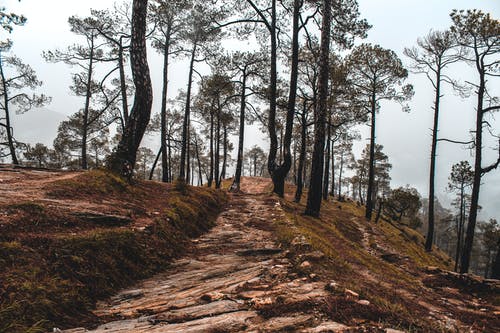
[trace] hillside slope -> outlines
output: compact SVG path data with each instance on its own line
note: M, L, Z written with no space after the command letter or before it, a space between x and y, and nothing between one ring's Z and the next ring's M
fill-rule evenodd
M431 253L424 251L424 239L418 232L383 217L379 223L367 222L364 216L364 207L353 201L339 202L330 198L328 202L323 202L320 220L304 216L305 195L301 204L292 203L294 187L289 185L285 200L280 200L289 222L278 224L277 233L280 240L296 251L294 257L299 259L301 250L292 244L297 241L297 237L303 237L307 247L324 252L327 258L302 273L314 272L356 292L360 297L370 301L370 309L339 300L335 305L338 316L346 323L355 325L361 322L387 321L396 324L406 331L451 331L500 332L500 280L486 280L469 274L461 275L450 271L453 267L452 259L435 247ZM296 262L300 272L300 259Z
M351 202L327 202L323 207L321 220L302 216L303 206L270 194L270 180L259 178L243 178L242 193L230 194L230 201L226 209L219 217L214 228L194 241L188 255L178 260L166 271L120 292L104 302L100 302L94 312L101 323L98 327L74 328L66 332L138 332L392 332L399 330L410 332L495 332L499 330L498 308L494 303L500 289L497 281L486 281L470 276L461 276L446 271L452 262L437 249L431 255L423 251L423 239L415 232L388 221L375 225L364 220L361 207ZM288 195L294 188L288 187Z
M25 169L0 166L0 268L0 332L43 332L56 326L72 326L76 324L95 323L96 317L90 310L95 306L95 302L139 280L164 270L172 260L185 252L189 243L189 238L198 236L212 227L216 217L226 202L226 196L221 192L204 188L178 187L151 182L137 182L131 186L121 179L103 171L71 172Z
M324 202L320 220L303 216L304 206L292 202L293 187L288 185L285 200L270 194L270 180L261 178L243 178L241 193L227 195L210 189L139 182L132 186L102 171L76 173L0 168L0 265L6 268L0 272L0 332L43 331L57 327L69 333L88 332L332 332L500 332L499 282L449 272L452 261L437 249L430 254L423 251L423 238L414 231L386 219L377 225L365 221L362 207L353 202ZM214 218L224 205L222 213Z

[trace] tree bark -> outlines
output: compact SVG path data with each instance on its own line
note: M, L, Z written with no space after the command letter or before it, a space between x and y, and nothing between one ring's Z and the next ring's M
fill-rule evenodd
M171 140L170 133L167 138L168 148L168 173L167 171L168 177L168 182L170 182L170 184L173 180L172 161L172 151Z
M463 234L464 218L465 218L464 213L464 185L462 182L461 186L460 199L460 212L457 231L457 240L455 258L455 264L454 271L458 273L458 267L462 245Z
M154 173L155 170L160 157L162 154L162 148L160 148L158 152L151 168L150 173L148 179L151 180L153 179ZM163 158L162 159L163 161Z
M484 72L480 72L480 82L477 95L476 121L475 144L475 159L473 183L470 209L466 233L460 267L460 273L467 273L469 269L470 259L472 251L475 228L477 217L477 212L479 204L479 196L482 174L482 140L483 118L483 101L485 90L485 81Z
M438 69L436 73L436 87L435 91L434 114L434 119L432 136L431 151L430 173L429 180L429 190L428 213L428 228L425 246L426 251L432 251L432 242L434 234L434 213L435 171L436 161L437 143L437 139L439 119L440 90L441 76L441 63L438 64Z
M201 163L199 151L200 150L199 147L198 140L195 136L195 142L196 156L198 167L198 184L199 186L203 186L203 180Z
M338 190L338 196L339 200L342 200L342 195L341 197L342 191L342 178L344 159L344 153L342 150L340 157L339 173Z
M493 279L500 279L500 238L497 243L497 250L496 254L495 259L492 266L491 277Z
M14 141L12 133L12 128L10 120L9 100L8 89L6 80L3 68L3 62L2 64L1 53L0 56L0 74L2 81L2 86L4 94L4 99L5 123L5 129L6 131L8 144L12 162L15 166L19 164L16 153Z
M324 158L323 156L325 139L325 128L327 109L328 88L329 74L330 30L331 22L331 0L323 0L323 14L321 36L320 73L318 89L319 91L318 106L315 112L315 137L312 160L310 184L305 214L314 217L319 217L321 205L322 186L322 182Z
M192 77L193 77L195 57L196 55L197 46L196 42L193 46L191 53L191 57L189 70L187 92L185 109L183 123L182 134L181 153L180 160L179 181L189 181L186 178L186 159L190 157L187 155L188 144L189 139L188 135L189 129L190 109L191 103Z
M214 177L214 114L213 109L210 114L210 165L209 167L210 171L209 176L207 181L208 183L208 187L211 187Z
M168 81L168 75L170 44L170 24L167 28L166 37L163 52L163 81L162 94L161 117L161 144L162 166L162 181L167 183L168 179L168 160L166 143L167 139L167 103Z
M130 179L136 162L136 154L145 131L150 119L152 100L152 89L146 50L146 32L147 0L134 0L133 3L131 42L130 54L133 80L136 87L134 103L125 130L115 153L111 158L110 169Z
M191 157L192 159L191 152L191 134L190 117L188 117L187 133L186 150L186 183L190 184L192 183L191 174Z
M304 102L304 105L301 116L301 143L299 157L299 161L297 173L297 183L295 197L294 201L299 203L301 199L303 190L303 180L304 178L303 173L305 160L306 150L307 123L306 116L306 111L307 109Z
M120 37L119 46L118 58L119 66L120 82L120 86L122 98L122 109L123 117L122 132L128 122L129 113L128 110L128 101L126 83L126 78L124 64L124 57L123 59L124 49L122 43L122 37Z
M242 84L240 100L240 109L239 126L239 130L238 149L237 162L234 179L230 189L233 192L239 192L240 188L242 170L243 160L244 133L245 125L245 115L246 103L245 99L246 95L246 81L247 79L246 66L242 74Z
M227 125L224 124L223 127L223 160L221 172L220 177L219 184L221 184L222 180L226 178L226 173L227 155L228 149L227 130Z
M220 188L219 176L220 160L220 126L221 128L220 121L220 105L218 105L218 112L216 115L217 120L216 121L216 125L215 146L215 156L214 168L215 186L217 189Z
M82 127L81 157L81 166L84 170L88 168L87 157L87 147L88 125L88 120L90 104L90 101L92 93L91 85L92 85L93 64L94 60L94 38L92 35L91 39L88 73L86 87L85 104L83 112Z
M365 217L367 220L371 220L374 202L373 201L374 174L375 168L374 162L375 154L375 147L376 111L375 90L372 94L371 105L371 127L370 146L369 163L368 186L366 200L366 208Z
M276 0L272 0L271 5L271 22L268 27L270 35L271 52L270 81L269 94L270 104L268 126L270 141L270 147L268 159L268 170L273 182L274 186L273 192L277 193L279 195L283 195L284 191L284 180L282 186L280 180L275 176L277 167L276 160L278 145L276 130L276 117L277 77L277 47L276 24L277 17L276 10Z
M330 158L331 150L330 144L331 134L331 128L330 124L328 124L327 125L327 137L326 142L327 146L326 148L325 165L324 169L323 190L323 200L327 200L328 198L329 184ZM331 122L331 117L329 117L329 123Z
M383 207L383 200L381 199L380 198L379 203L377 213L375 221L375 225L376 224L379 222L381 215Z
M330 194L332 196L336 195L335 194L335 163L334 144L335 140L331 140L331 172L332 178Z
M291 68L289 94L285 127L285 132L282 146L283 156L283 161L277 166L276 159L277 148L276 127L275 121L276 115L276 111L277 57L276 12L276 1L272 0L271 45L271 86L269 122L268 126L270 135L270 151L268 161L268 169L274 185L273 192L282 197L284 196L284 185L286 177L291 167L292 158L291 155L291 144L293 128L293 122L295 111L296 96L298 75L299 49L299 33L300 11L303 4L303 0L294 0L294 4L292 28L292 45Z

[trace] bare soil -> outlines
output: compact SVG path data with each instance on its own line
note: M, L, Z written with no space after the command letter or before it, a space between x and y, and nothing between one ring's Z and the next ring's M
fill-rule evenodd
M343 220L337 226L342 234L354 244L358 244L365 257L347 257L350 273L332 282L332 276L342 276L341 272L325 272L320 263L327 261L330 255L315 248L306 237L300 235L304 227L291 220L286 201L270 194L271 185L268 179L243 177L240 193L230 194L230 202L217 219L215 227L203 235L193 240L182 258L175 260L167 270L126 289L99 303L93 313L99 325L68 329L63 332L370 332L395 332L401 331L430 332L500 332L500 307L492 302L500 291L499 281L488 281L469 275L459 275L437 267L422 268L388 239L382 228L364 222L336 204L324 211ZM87 195L84 189L79 195L71 194L70 199L53 184L74 180L81 173L15 169L0 166L0 232L8 236L17 227L16 237L32 237L42 228L45 237L58 237L72 233L82 233L109 228L131 228L140 232L148 227L161 212L165 187L149 184L147 190L155 192L147 208L140 204L141 190L127 194L127 200L115 200L109 195ZM334 238L318 224L316 228L330 244L335 244L337 251L349 253L349 246ZM382 261L395 269L385 278L366 264L367 258L376 263ZM112 226L89 222L96 214L116 218L117 225ZM291 242L282 242L277 226L297 236ZM392 272L413 277L414 285L406 281L396 282ZM411 315L426 325L412 327ZM79 215L73 222L68 216ZM81 215L89 217L82 223ZM285 200L292 200L288 192ZM60 216L62 223L54 223Z

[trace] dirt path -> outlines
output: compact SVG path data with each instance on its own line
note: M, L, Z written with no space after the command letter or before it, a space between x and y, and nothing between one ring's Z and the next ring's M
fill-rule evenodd
M178 260L166 272L144 281L130 289L124 290L107 301L100 304L95 312L105 323L91 332L268 332L288 330L308 332L331 332L346 326L325 320L314 314L314 305L322 304L327 293L324 283L311 281L306 278L299 279L291 271L291 265L284 252L275 242L269 228L271 220L285 217L277 201L262 193L270 184L261 180L242 187L246 194L234 194L228 207L219 217L216 225L211 231L195 241L191 253L185 258ZM311 311L302 311L300 304L307 304ZM86 332L81 327L65 332Z
M46 199L43 187L48 184L56 181L74 178L80 173L78 172L55 171L39 169L41 170L26 168L13 168L3 164L0 168L0 203L15 202L21 202L27 200L32 201Z

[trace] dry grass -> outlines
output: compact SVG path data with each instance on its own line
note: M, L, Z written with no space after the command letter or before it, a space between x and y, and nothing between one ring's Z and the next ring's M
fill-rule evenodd
M71 207L48 207L42 202L25 202L0 207L10 218L1 220L0 255L0 305L0 332L31 332L46 331L56 327L64 328L80 324L91 324L96 322L90 311L97 300L110 295L117 290L165 269L172 260L185 252L190 237L198 236L212 226L218 213L226 203L226 195L212 189L187 187L181 191L172 186L150 182L139 182L131 186L119 178L102 171L95 171L81 174L72 179L59 181L48 185L45 192L62 203L84 201L100 203L110 201L115 210L128 211L133 220L130 225L118 227L105 227L78 220L72 213Z
M326 301L329 309L327 313L332 319L350 325L357 325L361 323L381 324L413 332L443 332L447 331L437 321L429 317L429 309L415 300L423 300L431 304L436 303L444 294L437 296L434 290L425 289L422 282L426 266L434 266L444 269L452 269L452 260L437 248L431 253L426 252L423 246L424 240L422 236L413 230L388 220L375 224L364 219L364 207L352 201L340 202L332 200L323 201L320 219L304 216L306 192L300 204L292 202L294 188L288 184L286 198L281 200L281 205L294 228L284 221L278 222L276 232L280 241L292 251L291 258L299 258L304 251L291 245L292 240L297 236L304 235L314 250L319 250L326 254L325 260L314 264L313 271L325 279L335 280L343 286L359 293L361 298L369 300L371 306L362 306L341 296L334 296ZM485 325L493 323L488 315L475 316L477 321ZM305 275L311 270L302 271L299 266L301 261L296 259L296 271Z

